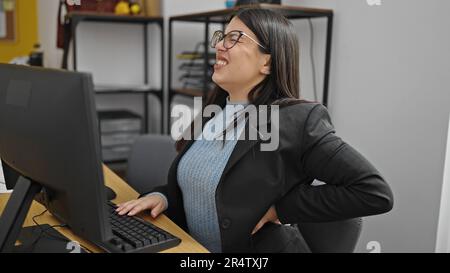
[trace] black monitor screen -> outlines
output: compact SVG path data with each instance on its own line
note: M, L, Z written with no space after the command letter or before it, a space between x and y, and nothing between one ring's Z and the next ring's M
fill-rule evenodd
M94 104L93 85L89 74L2 64L0 64L0 157L5 167L5 176L9 188L12 188L20 175L43 186L46 193L46 205L50 212L79 235L94 241L104 241L111 237L111 231L107 217L107 211L100 151L100 140L98 136L98 122Z

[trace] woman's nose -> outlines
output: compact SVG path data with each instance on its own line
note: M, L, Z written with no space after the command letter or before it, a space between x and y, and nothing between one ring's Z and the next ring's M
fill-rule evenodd
M217 43L215 47L216 50L222 51L226 51L226 48L224 46L224 39L223 39Z

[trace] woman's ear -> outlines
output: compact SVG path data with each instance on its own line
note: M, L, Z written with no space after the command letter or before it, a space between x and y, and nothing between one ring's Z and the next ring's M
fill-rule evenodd
M265 75L270 75L271 73L271 55L269 54L264 54L263 57L263 65L260 70L261 73Z

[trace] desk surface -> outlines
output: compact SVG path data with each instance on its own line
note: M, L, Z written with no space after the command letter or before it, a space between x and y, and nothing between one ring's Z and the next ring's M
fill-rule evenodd
M150 222L180 238L183 241L176 247L163 251L163 253L204 253L208 252L205 248L198 243L189 235L168 218L164 215L160 215L157 219L153 219L148 213L143 213L138 215L145 220ZM138 197L138 193L108 168L104 167L105 184L113 189L117 194L117 198L112 202L117 203L124 202ZM77 236L68 228L58 228L59 231L71 240L77 241L87 248L92 252L104 252L100 248L89 242ZM39 214L45 210L43 206L35 201L33 203L24 222L24 226L33 226L32 217ZM48 212L36 219L39 224L45 224L54 225L61 224ZM11 194L5 193L0 195L0 212L2 212Z

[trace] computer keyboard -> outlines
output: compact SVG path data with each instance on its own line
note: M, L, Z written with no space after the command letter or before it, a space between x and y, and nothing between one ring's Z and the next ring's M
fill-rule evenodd
M114 247L105 250L112 251L140 253L140 252L149 253L159 252L175 246L179 244L182 240L152 224L134 216L118 215L116 211L117 206L109 201L108 203L108 207L110 214L109 216L113 234L114 236L110 242Z

